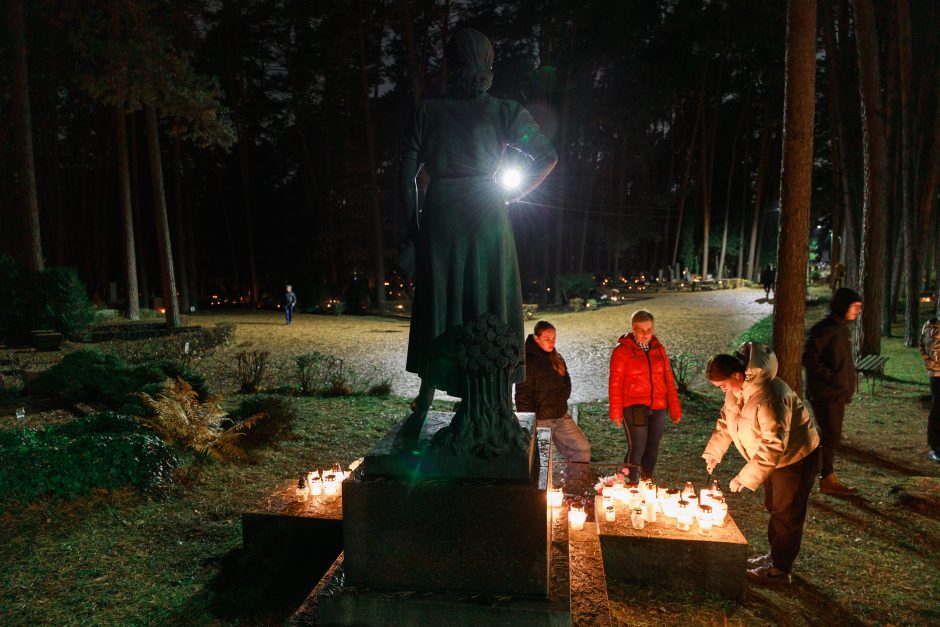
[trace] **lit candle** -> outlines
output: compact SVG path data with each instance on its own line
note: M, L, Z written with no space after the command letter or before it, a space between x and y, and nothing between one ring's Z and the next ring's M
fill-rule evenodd
M615 513L615 509L613 505L605 507L605 517L606 521L610 522L614 521L616 516Z
M614 507L614 502L613 497L605 494L602 498L602 506L605 510L609 507Z
M718 497L713 499L713 523L719 526L724 526L726 516L728 509L726 501L723 497Z
M563 495L562 488L552 488L548 493L548 498L549 506L554 508L562 506L563 500Z
M324 493L329 496L332 495L336 495L338 488L338 483L334 474L329 474L324 477L323 485Z
M630 509L634 509L640 507L642 504L643 498L641 493L639 489L635 488L629 490L629 494L627 502Z
M704 536L710 535L713 524L712 517L712 507L706 504L700 506L700 513L698 517L699 533Z
M628 497L628 493L625 487L622 483L616 483L613 487L613 497L618 500L625 502Z
M692 494L684 497L688 504L688 508L689 512L692 517L697 517L699 513L699 500L697 494Z
M699 493L699 507L710 504L710 491L706 488L702 488Z
M693 485L691 481L687 481L683 489L681 494L682 498L686 498L689 495L695 495L695 490Z
M572 530L582 530L586 519L586 512L581 508L577 508L572 507L569 511L568 516L570 526Z
M688 501L683 499L678 501L678 504L676 518L676 528L681 531L686 531L690 530L693 518L690 510Z
M657 506L655 498L652 494L652 492L647 492L647 498L644 502L644 517L646 522L655 523L656 521Z
M295 495L298 500L302 502L306 501L308 497L308 489L306 479L304 476L301 476L299 480L295 489Z
M613 497L614 490L613 486L606 486L602 487L602 496L605 498L609 496Z
M667 490L663 502L663 514L670 518L676 518L677 506L680 497L680 490L673 488Z
M643 529L645 525L644 512L642 508L636 508L632 510L631 517L631 521L633 528L638 529Z

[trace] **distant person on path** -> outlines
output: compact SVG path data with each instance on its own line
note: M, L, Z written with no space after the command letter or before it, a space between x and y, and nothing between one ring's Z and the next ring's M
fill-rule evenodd
M571 391L571 380L565 361L555 348L556 328L549 322L542 320L535 325L534 333L528 336L525 343L526 369L526 380L516 385L515 392L516 411L535 413L538 427L550 427L552 431L552 441L557 449L569 462L586 463L590 462L591 449L588 441L568 411L568 401Z
M765 291L765 299L770 300L770 292L773 290L775 294L775 286L776 272L773 264L768 264L761 273L760 281Z
M846 271L845 264L838 262L834 264L832 271L832 287L833 291L843 287L845 279Z
M448 92L445 97L423 100L404 139L401 172L402 205L406 214L407 239L400 245L400 263L406 269L415 268L415 288L406 369L422 378L420 391L412 405L413 413L402 432L411 437L419 431L437 388L463 398L464 380L453 361L437 355L435 342L448 331L490 313L509 326L521 345L524 337L523 301L517 254L507 202L521 198L536 188L558 161L555 150L526 109L516 102L487 95L492 82L493 48L489 40L477 30L465 29L456 32L444 48L448 59ZM494 180L505 151L515 149L532 158L516 189L506 191ZM419 211L416 178L423 168L431 178ZM525 367L516 369L513 384L525 380Z
M297 302L296 294L293 291L291 285L287 285L284 297L284 310L287 325L290 325L292 321L292 315Z
M809 498L819 469L819 439L808 412L799 398L784 381L776 377L778 364L774 353L763 345L746 341L734 355L720 354L709 359L705 377L726 394L715 428L702 454L708 474L712 474L732 442L747 462L728 485L731 492L738 492L746 488L756 491L762 484L764 488L764 505L770 516L768 527L769 554L748 559L748 578L768 583L790 583L791 569L800 549Z
M678 424L683 416L676 385L666 350L654 334L654 316L647 310L638 310L631 315L632 332L620 337L611 357L609 377L609 416L614 424L624 429L627 448L624 464L630 469L630 481L635 482L642 478L652 478L657 460L659 446L663 433L667 409L673 423Z
M830 302L830 315L818 322L811 328L803 350L802 363L806 370L806 396L812 407L821 438L821 451L820 492L836 496L847 496L857 493L857 489L842 484L834 471L834 456L841 442L845 408L851 401L857 383L849 328L847 323L856 319L862 309L862 296L853 290L843 287L835 291Z
M931 407L928 422L927 436L929 448L928 456L931 461L940 462L940 319L934 317L925 323L922 329L920 341L920 353L924 360L929 375L931 394Z

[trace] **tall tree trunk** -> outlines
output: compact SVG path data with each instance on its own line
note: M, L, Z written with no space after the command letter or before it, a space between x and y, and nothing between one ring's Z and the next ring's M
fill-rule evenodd
M677 215L676 235L673 248L672 265L675 266L678 258L678 251L682 234L685 201L688 195L688 189L695 146L699 128L704 116L705 79L706 75L706 67L704 63L701 72L698 100L692 134L686 156L686 161L682 181L679 188L679 195Z
M566 196L567 188L566 182L573 165L569 158L569 132L571 113L571 94L573 90L573 81L574 67L576 60L576 25L572 22L570 27L565 84L559 135L559 147L558 151L563 169L556 178L559 183L558 197L563 203L567 202ZM564 301L559 278L564 271L564 261L566 257L564 242L565 228L564 211L556 211L553 263L554 289L554 304L560 304Z
M912 50L910 11L909 0L899 0L896 4L898 27L899 76L901 115L901 168L900 179L902 202L902 226L905 240L904 263L906 283L905 326L905 345L909 347L917 346L919 342L920 250L919 238L915 235L913 213L913 147L911 134L913 125L911 92ZM921 227L926 232L928 224L924 223Z
M158 249L161 262L161 279L166 322L168 327L177 328L181 326L181 321L177 297L171 242L167 212L156 113L152 106L145 104L144 113L147 130L148 157Z
M409 8L408 0L398 0L398 6L401 13L403 28L403 38L405 42L407 54L411 75L413 104L416 106L420 103L422 95L422 90L421 75L417 58L414 33L414 27L412 17Z
M937 232L940 224L935 207L935 203L938 180L940 176L940 77L934 81L933 88L935 99L931 144L925 163L920 168L921 173L917 193L918 202L917 215L917 221L920 237L917 245L924 262L926 273L929 277L932 257L928 254L927 248L930 234L933 234L933 244L936 250L940 250L940 236ZM936 274L937 284L937 307L940 314L940 271Z
M773 342L779 365L778 376L799 395L802 390L801 350L803 345L810 205L812 196L813 128L815 97L816 22L816 0L789 0L787 14L785 99L781 183L781 213L780 217L776 292L785 294L787 298L774 298Z
M17 178L17 199L13 225L16 256L27 271L41 271L44 267L40 229L39 211L36 184L29 91L25 16L23 0L7 0L7 26L9 33L9 59L12 78L11 95L12 125Z
M138 129L136 122L138 116L134 114L126 115L129 160L131 205L133 214L133 225L138 283L140 295L139 304L145 308L149 307L151 291L149 279L150 275L147 251L148 251L148 241L144 235L144 227L142 205L142 195L140 190L141 176L139 164Z
M372 215L375 257L374 262L376 297L378 311L383 313L386 296L385 291L384 248L383 228L380 199L380 189L378 185L374 130L372 124L369 96L370 92L367 66L362 8L362 3L358 2L357 36L359 52L362 114L365 128L370 187L372 204Z
M189 289L186 256L186 241L184 236L185 230L184 225L182 166L182 140L178 137L174 137L171 152L171 182L173 195L174 225L174 257L177 281L179 291L180 305L183 312L189 312Z
M126 119L123 104L113 108L117 164L118 192L121 221L122 242L125 255L124 274L124 286L126 295L125 314L129 320L140 320L138 293L136 255L134 236L134 224L130 180ZM113 0L111 4L111 36L116 41L120 41L121 33L121 25L118 0ZM116 81L122 94L126 86L126 66L122 66L117 69Z
M737 145L743 129L747 115L750 97L750 90L748 90L742 108L735 134L733 138L729 161L728 172L728 178L726 187L725 208L723 222L722 240L718 265L717 278L720 279L724 278L724 270L730 214L730 208L732 188L737 157Z
M770 149L772 130L770 113L765 106L763 126L758 154L758 161L755 181L754 200L754 208L750 236L747 271L747 279L752 280L757 280L757 270L756 265L760 265L759 244L758 238L762 233L760 229L761 223L763 192L768 174L770 159Z
M863 279L863 297L865 305L859 326L858 349L860 355L881 354L881 316L882 302L885 296L885 213L886 151L883 118L879 53L874 10L871 0L852 0L858 53L860 98L862 103L863 153L865 179L864 183L862 239L860 274Z

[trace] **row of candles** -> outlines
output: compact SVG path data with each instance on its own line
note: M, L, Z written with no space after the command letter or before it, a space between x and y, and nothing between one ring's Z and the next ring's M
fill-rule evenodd
M682 491L664 485L656 486L652 481L646 480L633 487L619 483L601 488L602 508L606 521L611 522L616 520L615 502L623 502L631 513L631 525L637 529L643 529L646 523L656 523L659 512L668 519L674 519L676 528L681 531L690 531L693 521L698 521L699 534L710 535L713 525L723 526L727 515L727 504L717 482L713 480L709 487L701 489L697 494L691 481L687 481ZM576 501L569 509L568 518L572 530L582 530L587 516L581 501ZM549 506L560 507L563 502L562 488L552 488L548 494Z
M334 464L329 471L314 470L300 476L295 489L295 496L298 501L305 502L309 496L334 496L341 493L341 485L344 479L349 476L353 469L352 467L348 472L344 472L339 464Z

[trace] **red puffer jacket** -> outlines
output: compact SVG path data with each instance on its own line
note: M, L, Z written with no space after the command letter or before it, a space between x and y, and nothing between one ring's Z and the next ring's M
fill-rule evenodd
M635 342L634 333L620 337L611 357L609 380L609 417L616 424L621 424L623 417L623 408L636 404L648 405L653 410L667 408L672 419L676 421L681 418L682 412L675 382L665 348L654 335L650 342L650 349L647 353Z

